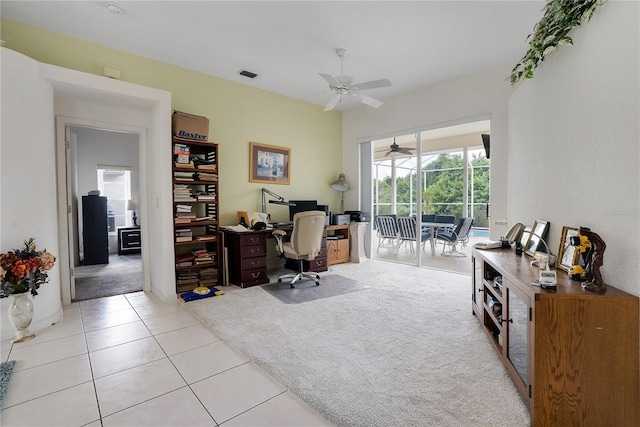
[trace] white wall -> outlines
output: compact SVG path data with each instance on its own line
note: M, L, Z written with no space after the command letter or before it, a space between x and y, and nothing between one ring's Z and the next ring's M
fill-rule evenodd
M59 243L57 229L57 211L53 113L53 89L50 84L39 78L39 64L30 58L1 47L1 126L0 153L1 164L0 173L0 250L3 254L10 250L23 248L23 242L31 237L36 239L37 249L46 249L54 255L59 255ZM34 316L30 330L34 332L62 319L62 309L60 292L59 263L49 272L50 282L41 286L37 297L33 300ZM12 337L13 333L7 317L8 299L3 299L0 307L1 337L3 341Z
M494 223L507 221L507 100L513 90L505 80L513 64L501 64L490 69L386 100L383 106L377 109L366 107L345 111L343 115L343 148L345 172L353 190L345 193L345 209L358 209L359 189L359 173L358 140L372 139L393 134L404 134L416 129L432 129L491 118L491 237L496 238L506 233L508 226Z
M509 100L509 217L529 225L538 217L551 221L550 244L553 253L558 250L562 226L585 226L600 235L607 245L602 272L605 282L640 296L639 266L640 254L639 144L640 54L639 33L639 2L609 2L600 8L589 23L573 31L574 46L561 47L547 58L531 80L524 81Z

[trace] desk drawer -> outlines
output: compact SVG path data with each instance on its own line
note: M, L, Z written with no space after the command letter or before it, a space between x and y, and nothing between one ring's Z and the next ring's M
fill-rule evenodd
M266 236L262 233L259 234L249 233L239 235L239 243L241 247L249 246L254 245L261 245L266 246Z
M254 245L252 246L244 246L240 248L240 255L241 259L251 258L258 257L266 257L266 245Z
M267 268L267 261L266 257L254 257L252 258L244 258L239 261L241 271L249 270Z
M309 271L320 272L327 271L327 260L326 256L321 258L316 258L313 260L309 261L305 261L305 270Z
M250 270L245 270L241 272L241 279L240 281L243 285L245 288L244 283L253 282L257 282L254 284L263 283L268 283L268 278L267 271L266 267L258 269Z

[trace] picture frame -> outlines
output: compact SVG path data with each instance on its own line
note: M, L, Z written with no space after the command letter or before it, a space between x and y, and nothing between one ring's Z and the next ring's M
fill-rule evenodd
M536 219L533 224L529 237L526 244L523 249L524 249L524 253L530 256L534 256L536 251L539 249L540 241L541 239L545 239L548 232L549 222L545 220Z
M572 267L578 264L580 255L578 247L571 246L570 241L570 237L577 236L579 233L579 228L573 227L563 226L558 254L558 260L556 266L556 268L563 270L569 273Z
M521 238L520 243L523 249L527 247L527 243L529 239L531 230L531 227L525 227Z
M254 142L250 142L250 162L249 181L256 183L290 185L290 162L291 156L289 148L270 145Z

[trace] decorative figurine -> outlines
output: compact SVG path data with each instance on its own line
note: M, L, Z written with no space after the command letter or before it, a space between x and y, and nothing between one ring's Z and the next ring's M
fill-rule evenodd
M598 234L593 232L588 227L580 227L578 236L571 237L571 245L578 246L584 261L584 270L578 266L573 267L571 277L576 280L583 279L582 288L589 291L602 294L606 292L606 285L602 279L600 268L603 264L603 257L606 247L605 243Z

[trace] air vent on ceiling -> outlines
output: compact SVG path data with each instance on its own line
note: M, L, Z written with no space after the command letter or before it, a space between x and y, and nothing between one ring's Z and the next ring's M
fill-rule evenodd
M257 74L247 70L243 70L238 73L241 75L252 79L258 76L257 75Z

